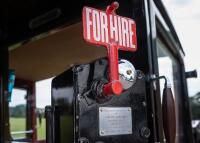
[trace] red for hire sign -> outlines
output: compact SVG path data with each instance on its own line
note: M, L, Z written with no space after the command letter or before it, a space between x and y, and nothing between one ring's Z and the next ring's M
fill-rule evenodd
M84 39L88 42L97 45L109 46L112 42L115 42L119 48L119 49L129 51L136 51L137 47L136 30L136 23L132 19L124 17L122 17L112 13L108 14L104 11L103 11L89 7L84 7L83 10L83 31Z

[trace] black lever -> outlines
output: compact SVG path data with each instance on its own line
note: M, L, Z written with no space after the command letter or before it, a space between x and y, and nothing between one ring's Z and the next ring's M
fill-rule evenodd
M164 79L165 81L164 89L163 90L162 103L162 107L163 123L164 130L166 141L168 143L175 143L176 133L176 119L175 108L175 104L172 92L171 87L170 81L164 76L159 76L161 77L152 78L151 81L159 80L160 79Z
M198 74L197 75L197 70L195 70L186 72L185 73L186 78L197 78Z

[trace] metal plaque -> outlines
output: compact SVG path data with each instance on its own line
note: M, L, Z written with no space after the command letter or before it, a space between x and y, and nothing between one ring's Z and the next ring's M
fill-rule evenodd
M99 132L100 136L118 135L132 134L132 112L131 107L100 107L99 110Z

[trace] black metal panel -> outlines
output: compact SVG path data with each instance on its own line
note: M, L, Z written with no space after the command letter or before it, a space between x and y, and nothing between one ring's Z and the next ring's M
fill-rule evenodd
M74 90L73 76L73 72L72 69L70 69L60 75L54 78L52 82L52 105L55 106L67 106L71 111L74 109L71 109L73 100Z
M140 78L138 78L136 83L130 90L126 91L119 96L113 95L107 98L97 99L91 89L93 81L100 80L107 81L107 60L103 59L94 62L94 63L78 66L75 68L76 74L75 72L76 92L76 96L78 96L77 105L77 114L79 118L77 118L76 123L78 127L78 137L76 142L80 141L95 143L145 143L149 141L145 138L141 130L143 127L147 127L146 106L145 80L144 75L140 74ZM133 133L129 135L102 136L99 135L99 107L132 107L132 121Z
M71 143L75 141L77 143L79 142L84 143L147 143L150 131L147 124L146 96L145 81L145 77L142 72L138 71L138 75L137 82L128 90L124 92L119 96L112 95L108 97L97 97L95 92L92 87L93 87L94 82L98 80L106 82L108 79L108 63L106 59L100 59L88 64L76 66L53 79L52 86L52 105L53 127L52 132L48 132L54 136L54 142L59 143L66 142ZM99 136L99 107L131 107L132 111L132 134L105 136Z
M64 143L68 142L69 143L73 143L74 137L74 99L75 101L74 90L73 73L72 69L70 69L55 78L54 78L52 82L52 102L51 113L47 111L49 109L46 109L46 112L50 114L46 117L47 121L51 121L49 123L53 126L52 128L48 128L47 136L50 142L47 143Z
M53 143L74 143L74 114L70 112L67 111L69 110L65 107L59 106L55 106L57 107L53 107L53 133L54 135L53 140L54 138Z

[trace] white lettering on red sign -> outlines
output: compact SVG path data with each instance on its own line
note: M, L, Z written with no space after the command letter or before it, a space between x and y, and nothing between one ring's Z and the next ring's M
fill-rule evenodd
M83 10L83 21L84 39L88 42L98 45L102 45L107 46L112 42L116 42L120 48L125 50L136 51L137 46L136 33L136 25L134 21L132 19L119 16L115 14L106 14L106 12L92 8L88 7L84 7Z

